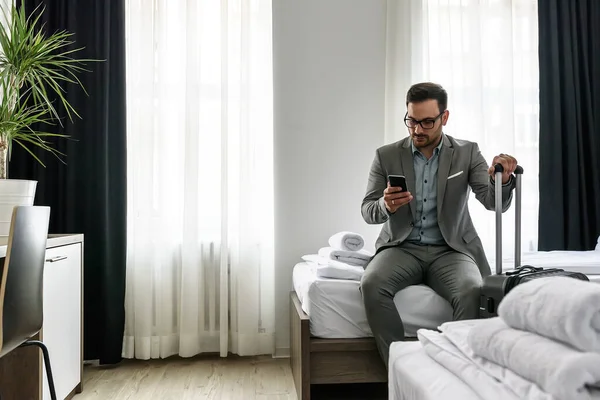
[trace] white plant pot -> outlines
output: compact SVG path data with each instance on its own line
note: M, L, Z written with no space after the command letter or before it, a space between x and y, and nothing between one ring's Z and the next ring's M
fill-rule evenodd
M37 185L37 181L10 179L0 179L0 237L9 235L11 219L14 207L23 205L25 206L29 206L33 205Z

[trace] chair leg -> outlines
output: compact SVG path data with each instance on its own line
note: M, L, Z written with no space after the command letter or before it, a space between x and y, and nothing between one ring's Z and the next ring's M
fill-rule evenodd
M49 389L51 397L51 400L57 400L56 394L52 372L51 367L48 349L44 343L40 341L36 340L28 340L18 347L25 347L34 345L40 348L42 352L44 360L46 371Z

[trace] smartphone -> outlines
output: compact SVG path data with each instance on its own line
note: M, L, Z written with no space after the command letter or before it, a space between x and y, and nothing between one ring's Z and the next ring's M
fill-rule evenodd
M405 176L401 175L388 175L388 181L391 187L400 187L402 188L400 192L404 192L407 191L406 179Z

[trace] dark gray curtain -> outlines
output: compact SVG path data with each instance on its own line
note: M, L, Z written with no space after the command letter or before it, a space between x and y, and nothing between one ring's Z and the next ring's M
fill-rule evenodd
M540 85L540 163L539 250L580 250L593 249L600 233L600 0L545 0L538 2Z
M74 33L75 47L86 47L77 57L106 60L104 62L87 64L90 71L79 76L90 96L77 87L66 87L68 99L83 118L72 123L65 122L64 127L54 126L48 129L71 135L73 140L57 140L57 148L65 154L65 166L49 154L35 151L48 167L43 168L28 154L15 148L9 172L11 178L33 179L38 181L36 204L51 206L50 233L84 233L84 359L99 359L102 364L120 362L124 323L125 265L126 251L126 130L125 89L125 22L124 0L22 0L28 12L32 12L41 3L44 7L43 21L47 31L66 30Z

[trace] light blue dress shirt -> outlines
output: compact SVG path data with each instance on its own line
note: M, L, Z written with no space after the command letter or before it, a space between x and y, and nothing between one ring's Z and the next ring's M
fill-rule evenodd
M437 196L438 176L439 154L442 149L442 139L439 144L434 150L433 155L429 160L411 143L415 176L415 184L412 207L416 207L416 220L412 231L407 240L408 242L424 245L441 245L446 243L442 235L438 225L437 212Z

